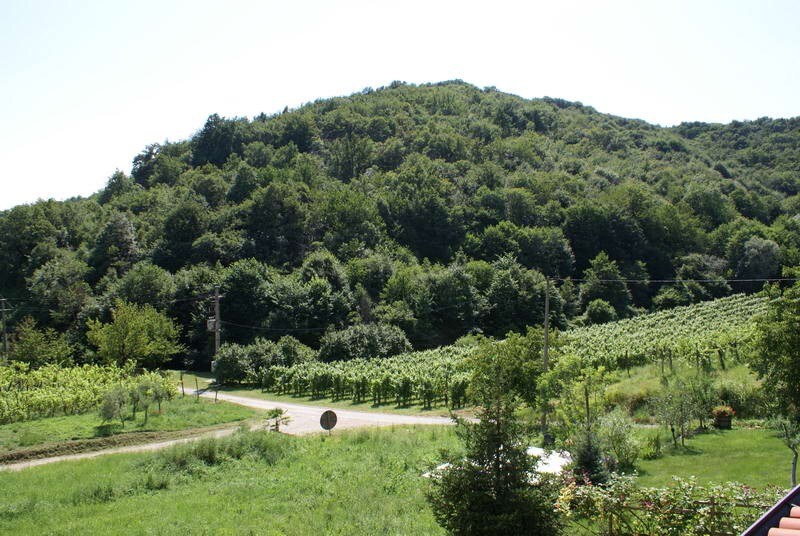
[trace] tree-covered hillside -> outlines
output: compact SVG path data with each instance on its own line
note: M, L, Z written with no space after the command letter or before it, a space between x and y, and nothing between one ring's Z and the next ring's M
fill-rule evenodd
M444 344L473 331L499 336L542 321L547 276L555 279L550 302L556 325L599 322L760 288L760 283L727 280L777 278L783 267L800 265L800 119L765 119L721 125L694 123L668 128L603 114L581 104L551 98L529 100L457 81L419 86L398 83L342 98L325 99L274 115L226 119L213 114L190 140L150 145L134 158L131 176L116 171L104 189L87 199L39 202L0 212L0 294L10 300L12 327L31 315L47 338L63 332L77 362L85 359L87 321L108 319L116 300L152 305L177 320L190 356L200 367L211 359L205 321L211 311L207 294L218 284L222 289L223 340L244 343L258 336L276 340L288 334L315 348L323 337L342 341L341 330L356 324L388 324L400 329L416 349ZM356 338L397 331L381 325L377 330L349 330Z

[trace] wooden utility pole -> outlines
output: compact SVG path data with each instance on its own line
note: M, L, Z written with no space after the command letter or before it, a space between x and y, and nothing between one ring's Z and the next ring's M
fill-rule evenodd
M3 333L3 340L4 358L7 362L9 358L9 351L8 338L7 327L6 312L12 310L7 308L7 300L4 298L0 298L0 311L2 315Z
M544 321L543 325L544 329L543 354L543 373L549 372L549 310L550 280L546 275L546 287L544 313ZM547 421L548 406L549 400L543 400L542 408L541 429L543 437L543 442L545 447L550 446L552 439L549 435Z
M219 287L217 286L214 291L214 326L215 348L215 356L218 354L220 346L220 331L221 327L220 306L219 302L220 298Z
M549 367L549 360L548 356L549 348L549 306L550 284L550 280L546 276L546 290L545 297L544 320L544 336L543 359L543 364L544 372L547 372Z

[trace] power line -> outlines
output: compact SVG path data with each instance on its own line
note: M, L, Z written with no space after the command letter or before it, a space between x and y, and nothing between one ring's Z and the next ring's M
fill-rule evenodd
M666 283L695 282L700 283L725 282L729 283L750 282L795 282L800 281L800 278L767 278L727 279L723 278L713 279L629 279L622 278L616 279L598 279L576 278L550 278L550 280L580 282L592 281L601 282L613 282L636 283L650 284L651 283Z
M328 329L328 327L306 328L267 328L258 326L254 326L246 325L228 321L222 321L221 323L238 327L250 329L255 330L273 332L301 332L320 331L324 331Z

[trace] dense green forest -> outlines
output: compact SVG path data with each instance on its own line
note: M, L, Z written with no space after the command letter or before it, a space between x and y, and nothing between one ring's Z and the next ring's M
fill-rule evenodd
M224 341L246 344L258 337L285 342L288 335L316 349L322 342L390 340L397 352L445 345L470 332L498 336L543 321L545 292L549 292L555 327L592 324L759 289L762 283L747 280L780 277L783 268L800 264L800 119L765 119L727 124L685 123L671 129L604 114L580 103L548 98L530 100L457 81L418 86L401 83L340 98L325 99L273 115L230 119L212 115L190 140L149 145L133 159L132 173L114 172L105 188L91 197L18 206L0 213L0 295L8 299L10 331L19 326L29 338L33 332L64 361L93 360L87 333L95 320L108 321L118 300L154 307L176 320L186 352L175 354L195 367L207 367L211 359L206 320L212 311L208 293L220 286Z

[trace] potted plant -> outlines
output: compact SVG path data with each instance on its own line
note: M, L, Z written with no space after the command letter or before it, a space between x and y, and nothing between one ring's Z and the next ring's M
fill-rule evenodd
M733 408L727 405L721 405L713 408L712 413L714 420L714 426L718 429L731 429L732 418L735 414Z

